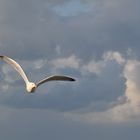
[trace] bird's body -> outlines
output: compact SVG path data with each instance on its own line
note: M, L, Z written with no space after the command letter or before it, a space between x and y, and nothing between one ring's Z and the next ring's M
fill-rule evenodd
M28 82L26 85L26 90L30 93L35 92L35 91L37 87L37 85L36 84L32 82Z
M6 56L0 56L0 59L3 60L12 66L15 70L19 72L20 76L21 75L25 82L26 86L26 90L30 93L34 92L35 91L37 87L46 82L53 81L57 81L55 80L60 81L74 81L76 80L72 78L67 76L56 75L48 77L42 80L37 83L30 82L25 73L19 64L14 60Z

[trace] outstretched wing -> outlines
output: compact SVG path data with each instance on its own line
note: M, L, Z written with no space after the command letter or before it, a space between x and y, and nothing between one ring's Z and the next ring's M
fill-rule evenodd
M3 60L12 66L15 70L19 72L19 73L22 77L24 79L25 83L29 82L29 81L25 73L21 67L17 62L10 58L6 56L0 56L0 59Z
M53 81L74 81L76 80L70 77L66 76L53 75L55 76L51 76L44 79L40 81L36 84L38 86L46 82Z

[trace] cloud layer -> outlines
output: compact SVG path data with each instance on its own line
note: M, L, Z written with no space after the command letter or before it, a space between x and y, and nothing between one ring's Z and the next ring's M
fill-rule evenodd
M0 115L0 125L1 123L0 131L2 139L19 139L22 135L27 139L40 139L39 134L44 138L53 139L72 139L76 140L91 139L95 138L98 140L105 139L110 140L116 138L127 140L134 138L132 135L135 135L135 139L139 139L139 127L138 122L140 121L139 100L139 76L140 62L139 47L140 43L139 38L140 31L139 26L140 21L139 16L140 11L139 6L140 2L137 0L79 0L74 1L70 0L33 0L0 0L0 53L11 57L21 64L24 69L31 80L37 82L44 77L54 74L59 74L70 75L78 80L74 83L55 82L42 85L35 94L26 94L24 82L18 74L11 67L4 63L0 62ZM18 125L23 126L21 130ZM9 136L8 134L1 132L9 132Z

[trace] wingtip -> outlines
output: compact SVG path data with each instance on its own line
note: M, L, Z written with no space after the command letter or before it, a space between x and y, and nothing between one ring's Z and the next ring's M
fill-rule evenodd
M0 55L0 58L3 58L5 56Z
M0 58L3 59L8 58L6 55L0 55Z
M75 81L77 80L72 78L71 81Z

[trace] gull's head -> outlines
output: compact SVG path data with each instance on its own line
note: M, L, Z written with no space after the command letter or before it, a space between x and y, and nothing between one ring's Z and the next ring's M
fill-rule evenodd
M35 83L29 82L26 87L27 91L31 93L32 92L34 92L37 87Z

